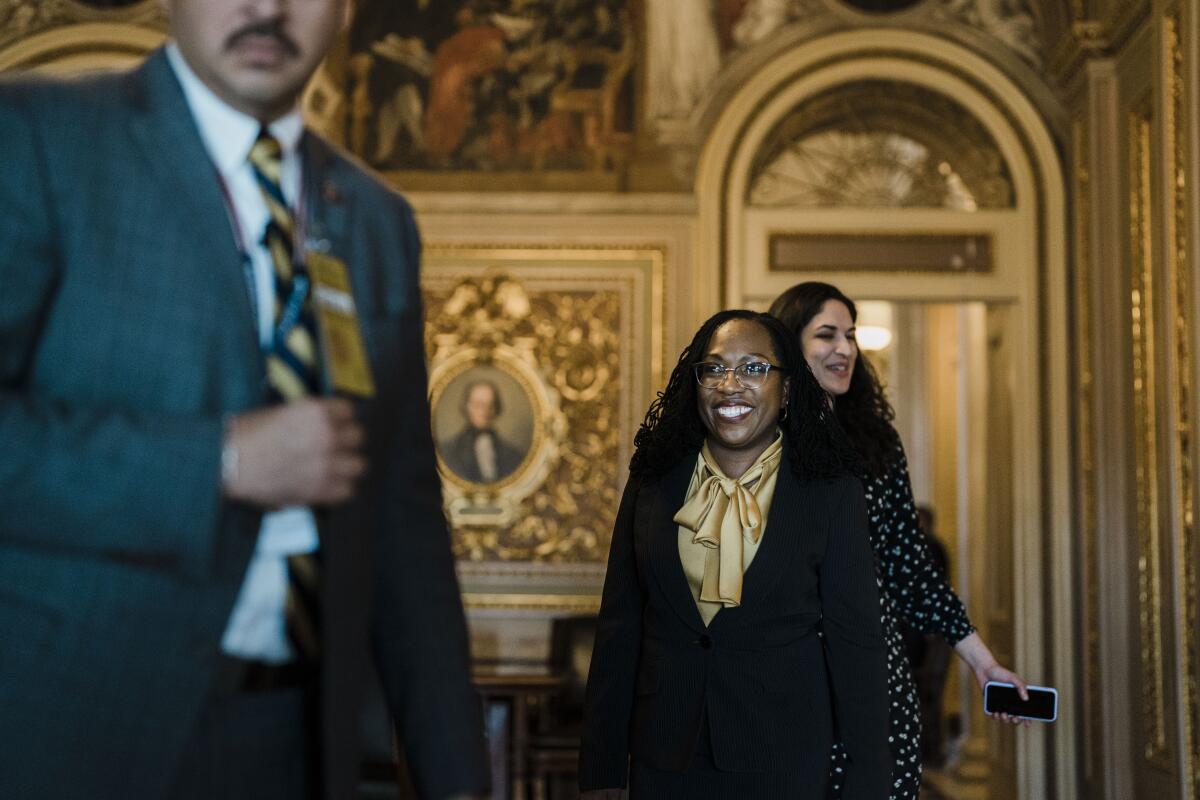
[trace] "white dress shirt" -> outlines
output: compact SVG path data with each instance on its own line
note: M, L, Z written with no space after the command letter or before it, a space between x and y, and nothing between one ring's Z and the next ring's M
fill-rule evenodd
M488 483L494 482L497 478L497 461L494 434L490 431L482 431L475 436L474 445L474 453L477 465L483 482Z
M259 338L264 348L269 347L273 333L275 291L271 256L261 241L270 215L247 159L262 124L223 102L190 69L175 43L168 45L167 56L180 83L208 153L224 187L235 218L234 231L240 237L239 246L252 263L246 289L253 294ZM295 656L287 636L284 610L288 589L286 556L316 550L319 542L313 513L306 507L291 507L264 515L255 550L221 643L222 651L237 657L282 664ZM291 208L296 209L301 183L301 167L298 147L304 125L298 108L267 126L282 147L282 190Z

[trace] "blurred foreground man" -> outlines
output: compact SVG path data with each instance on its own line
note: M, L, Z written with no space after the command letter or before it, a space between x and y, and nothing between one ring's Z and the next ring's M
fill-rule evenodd
M487 783L479 704L470 684L466 631L442 509L429 428L418 279L419 241L409 206L302 127L297 102L303 87L348 17L350 0L165 0L173 41L130 74L71 83L0 83L0 382L0 797L26 799L351 798L359 767L359 708L373 658L421 796L436 799L482 792Z

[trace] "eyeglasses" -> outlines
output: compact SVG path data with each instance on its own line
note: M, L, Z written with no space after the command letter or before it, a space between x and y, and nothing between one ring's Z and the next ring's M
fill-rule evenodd
M731 367L709 362L701 362L693 365L693 370L697 381L700 386L707 389L715 389L723 384L728 373L733 373L736 382L744 389L757 389L763 387L772 369L786 374L787 369L765 362L750 362Z

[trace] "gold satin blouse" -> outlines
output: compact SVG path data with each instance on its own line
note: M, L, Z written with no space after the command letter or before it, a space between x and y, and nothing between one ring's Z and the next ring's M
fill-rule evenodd
M731 479L721 471L706 442L697 459L697 463L682 506L673 518L678 524L678 545L683 568L701 616L707 626L722 607L740 605L743 576L761 543L782 457L782 435L778 434L774 441L739 479Z

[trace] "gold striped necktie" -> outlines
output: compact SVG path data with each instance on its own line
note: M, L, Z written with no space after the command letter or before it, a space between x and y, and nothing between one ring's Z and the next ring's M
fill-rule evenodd
M269 211L269 217L261 242L271 256L275 291L273 338L266 352L267 385L273 402L282 403L319 393L320 385L314 319L311 306L309 277L295 256L295 220L282 191L282 149L278 141L263 127L250 152L248 160ZM287 634L298 655L305 660L317 660L320 648L320 574L319 553L293 554L287 558L289 588L286 604Z
M315 327L310 300L309 278L303 268L297 269L294 246L294 218L281 190L282 150L278 141L263 129L250 152L249 161L269 212L269 218L261 240L271 257L275 284L274 337L266 356L268 384L278 401L288 401L319 392L319 374L316 349Z

